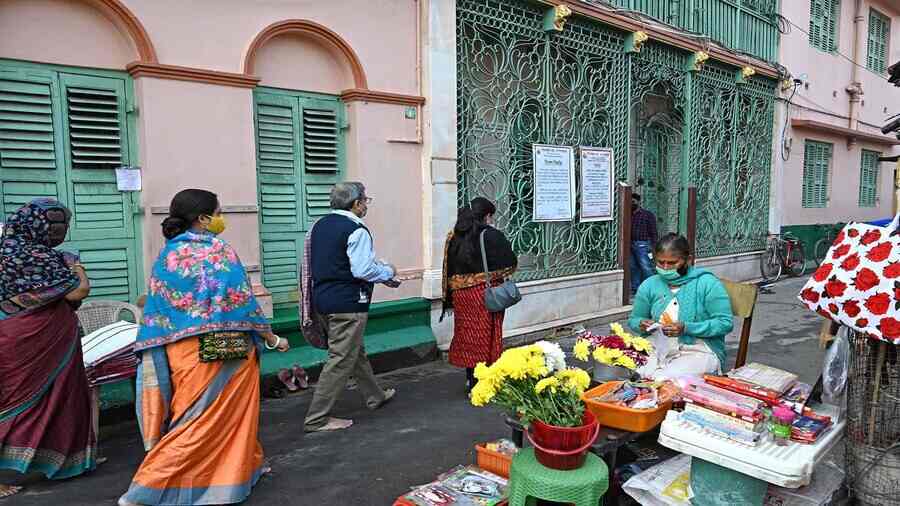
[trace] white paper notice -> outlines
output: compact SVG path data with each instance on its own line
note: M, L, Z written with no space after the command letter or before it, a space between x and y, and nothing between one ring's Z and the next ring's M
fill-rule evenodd
M612 149L604 148L581 147L580 151L581 171L581 212L580 221L585 222L611 220L613 216L613 177L614 169Z
M121 167L115 169L118 191L124 192L127 191L141 191L141 173L139 168L133 167Z
M574 152L573 147L533 144L534 176L533 220L537 222L558 221L569 221L574 218L575 210Z

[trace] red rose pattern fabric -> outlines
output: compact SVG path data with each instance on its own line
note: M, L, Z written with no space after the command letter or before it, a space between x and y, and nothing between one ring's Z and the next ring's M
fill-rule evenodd
M817 269L798 296L801 302L812 311L845 325L866 333L874 338L900 345L900 235L890 233L891 228L883 228L857 223L850 223L839 233L827 256L827 260Z

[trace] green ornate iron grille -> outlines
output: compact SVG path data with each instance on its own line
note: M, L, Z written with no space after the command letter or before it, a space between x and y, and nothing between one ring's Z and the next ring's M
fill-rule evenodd
M488 196L498 204L498 225L507 233L520 259L519 280L538 279L609 270L618 266L618 209L612 223L532 223L532 143L613 147L616 160L616 180L645 181L639 191L648 192L660 219L660 230L685 230L686 187L698 185L700 213L710 212L698 220L699 254L708 256L761 249L768 218L769 169L775 82L761 77L741 86L735 83L737 68L710 66L698 73L686 72L688 53L651 41L638 53L624 53L625 32L580 17L569 18L562 32L549 34L541 30L546 6L515 0L459 0L457 4L457 48L458 194L460 206L476 196Z
M722 65L709 64L700 72L692 75L691 123L689 127L690 174L689 179L698 190L697 223L697 254L702 257L739 253L764 248L767 233L774 110L775 81L767 79L753 79L746 84L735 84L735 70Z

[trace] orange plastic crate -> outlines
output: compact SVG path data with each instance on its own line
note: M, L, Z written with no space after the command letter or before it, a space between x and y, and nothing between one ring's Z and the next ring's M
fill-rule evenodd
M475 446L477 454L477 458L476 462L478 467L484 470L505 478L509 479L512 457L502 453L491 450L480 444Z
M583 393L581 397L587 407L596 417L599 425L634 432L646 432L658 426L664 419L667 411L671 408L673 399L676 393L674 387L667 384L661 388L661 395L668 396L668 400L662 403L656 409L635 409L597 401L592 398L601 396L621 384L621 380L604 383Z

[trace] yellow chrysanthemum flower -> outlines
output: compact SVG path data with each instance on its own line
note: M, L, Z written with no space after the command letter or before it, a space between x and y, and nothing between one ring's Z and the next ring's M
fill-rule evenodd
M566 388L575 392L580 395L582 393L586 390L590 383L590 376L584 370L576 368L572 368L558 372L556 376Z
M625 333L624 329L621 324L617 323L612 323L610 326L612 332L616 335L622 337Z
M579 360L583 361L587 361L590 356L590 346L587 340L581 339L576 342L576 343L573 349L573 353L575 357Z
M632 343L632 347L636 350L642 352L650 352L653 348L652 344L649 340L642 338L635 338Z
M472 389L470 397L470 401L473 406L484 406L490 402L496 394L496 390L491 382L487 381L479 381Z
M550 377L539 380L535 386L535 393L540 394L549 388L551 393L555 393L560 384L560 380L556 377Z
M630 357L626 356L622 356L616 359L615 364L621 366L625 367L631 370L636 370L637 366L636 362Z
M491 377L493 373L492 369L487 366L485 362L481 362L476 365L474 372L474 377L479 380L485 379Z

